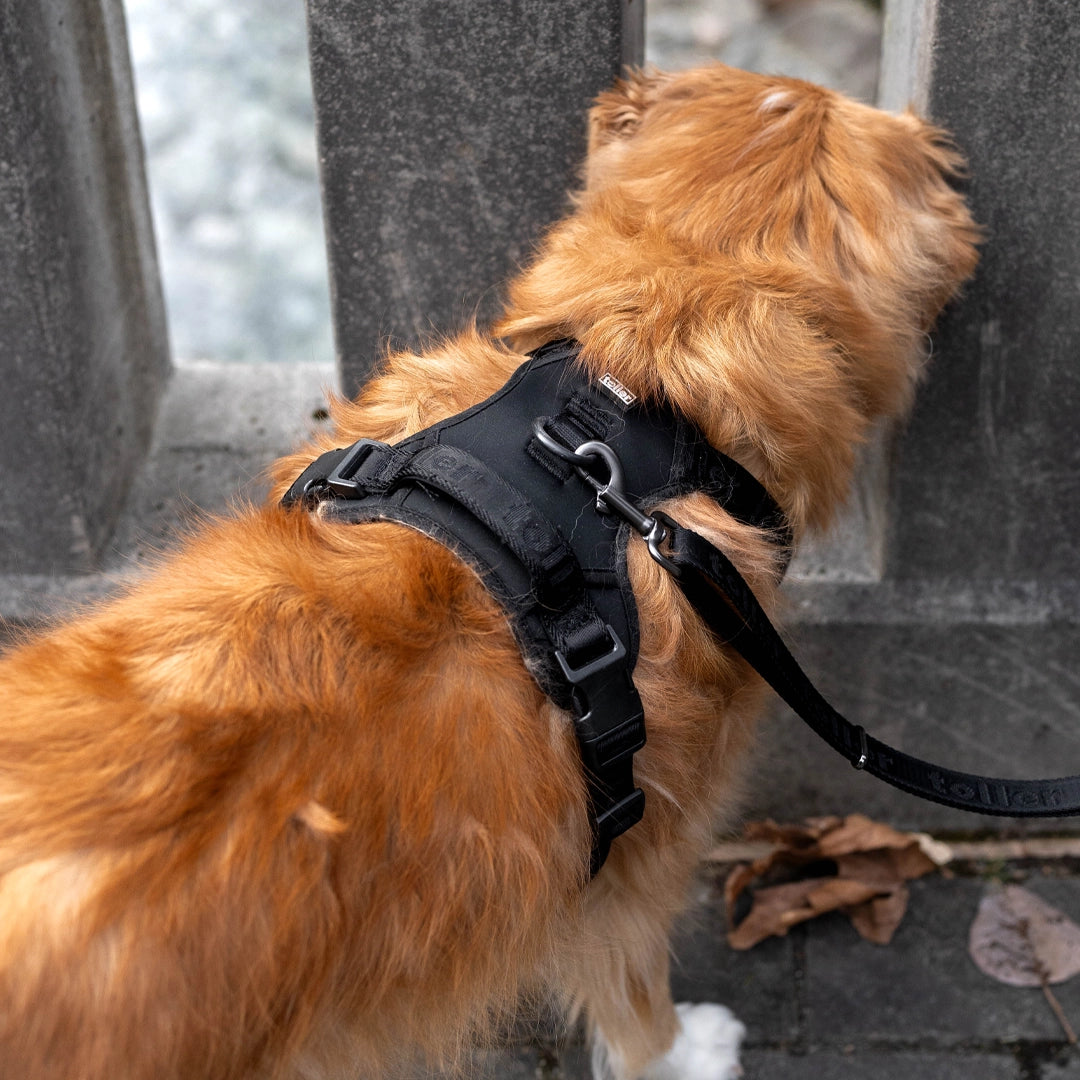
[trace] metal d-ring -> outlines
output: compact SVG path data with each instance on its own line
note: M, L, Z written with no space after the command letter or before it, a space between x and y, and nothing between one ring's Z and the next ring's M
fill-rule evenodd
M533 421L532 430L538 442L553 455L576 468L585 469L590 465L592 459L570 449L551 436L546 429L546 417L538 417Z

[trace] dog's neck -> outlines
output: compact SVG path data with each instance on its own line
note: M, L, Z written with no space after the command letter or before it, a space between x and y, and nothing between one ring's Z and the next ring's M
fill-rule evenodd
M799 535L806 526L826 527L848 495L857 446L865 440L872 418L901 413L909 400L913 369L909 345L866 311L842 281L818 277L804 265L700 253L660 235L625 234L583 208L549 234L535 262L510 285L508 311L495 329L524 351L557 337L573 337L582 343L582 360L598 376L607 370L641 397L666 399L702 430L713 446L747 466L772 491Z

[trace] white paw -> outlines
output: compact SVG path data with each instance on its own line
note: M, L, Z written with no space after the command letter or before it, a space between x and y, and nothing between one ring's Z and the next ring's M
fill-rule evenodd
M709 1003L695 1004L681 1003L675 1007L681 1023L681 1030L669 1052L647 1070L642 1080L735 1080L742 1075L739 1059L739 1048L745 1033L745 1026L724 1006Z

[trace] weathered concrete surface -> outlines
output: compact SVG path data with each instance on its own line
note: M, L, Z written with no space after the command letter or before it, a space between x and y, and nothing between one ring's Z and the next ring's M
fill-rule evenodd
M162 551L175 547L182 532L204 514L226 513L234 506L263 500L267 489L265 470L274 459L299 445L309 434L325 425L326 392L334 386L335 374L330 364L244 364L204 361L179 361L162 399L154 439L133 480L111 541L102 555L102 570L94 574L0 574L0 618L24 624L105 596L146 569Z
M586 145L585 111L595 94L609 86L626 62L641 62L643 0L526 0L513 4L448 4L441 0L308 0L309 29L337 352L345 391L354 391L389 337L400 346L461 325L478 312L485 319L497 311L500 285L526 256L543 228L561 215Z
M748 1029L740 1057L746 1080L1075 1080L1080 1076L1080 1053L1071 1045L1039 989L1008 986L982 974L967 954L968 933L982 896L999 885L980 876L988 872L1021 883L1050 904L1075 917L1080 907L1080 880L1063 864L1031 867L979 864L965 868L965 876L934 875L911 883L908 910L890 945L878 946L862 940L845 917L835 913L797 926L785 938L770 938L744 953L727 946L722 868L704 868L698 884L698 908L685 921L673 944L672 989L676 1001L717 1002L728 1006ZM518 1077L530 1059L539 1077L591 1080L589 1061L578 1031L558 1038L548 1032L484 1059L484 1075ZM1067 1018L1080 1017L1080 979L1053 987Z
M0 403L0 573L84 572L96 566L151 432L157 399L168 369L167 343L120 0L57 0L44 5L0 0L0 367L4 379Z
M832 623L817 615L810 622L790 627L788 635L797 657L828 699L853 722L862 723L874 736L913 755L968 772L1005 777L1053 777L1080 771L1080 698L1075 659L1080 651L1080 626L1074 618L1060 622L1013 622L951 621L939 610L927 621L887 624L861 614L860 621ZM854 770L777 700L762 728L746 812L751 818L770 817L781 819L856 810L910 828L965 832L1008 829L1039 831L1076 828L1076 819L1035 820L1021 826L1013 820L955 811L909 796ZM943 593L937 603L947 607L951 594Z
M929 40L930 81L925 93L931 118L953 131L970 164L970 201L987 237L976 279L938 334L938 358L921 393L895 467L890 573L897 578L1077 579L1080 562L1080 441L1076 436L1080 405L1080 184L1080 9L1070 0L1023 5L1001 0L972 5L941 0Z

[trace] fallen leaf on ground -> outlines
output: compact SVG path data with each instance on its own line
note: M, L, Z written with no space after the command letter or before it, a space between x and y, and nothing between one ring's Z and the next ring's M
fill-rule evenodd
M1062 982L1080 973L1080 926L1063 913L1021 886L1010 885L983 896L969 934L969 952L976 965L986 974L1009 985L1041 988L1070 1042L1076 1044L1077 1038L1060 1005L1049 988L1050 984Z
M1063 913L1020 885L1010 885L984 896L970 930L969 951L975 963L983 972L1000 981L1015 986L1040 986L1043 982L1060 983L1080 973L1080 926Z
M734 867L725 881L725 899L729 922L728 942L734 949L747 949L770 936L782 936L799 923L830 911L842 911L865 939L887 945L904 915L908 897L906 881L935 870L935 863L922 849L919 835L901 832L859 814L846 817L813 818L800 825L779 825L771 821L748 825L745 838L775 844L769 853L751 863ZM749 912L737 925L732 917L740 898L749 888L753 901ZM812 876L770 884L764 880L810 868Z

